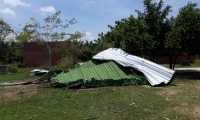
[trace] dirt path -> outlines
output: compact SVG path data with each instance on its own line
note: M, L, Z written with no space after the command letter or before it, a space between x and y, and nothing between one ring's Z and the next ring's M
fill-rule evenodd
M1 86L0 89L1 90L0 95L0 101L7 102L13 100L18 100L25 96L28 97L30 97L38 92L40 89L37 84L30 84L28 85L24 85L8 86Z
M200 72L200 67L194 67L192 68L175 68L176 73L187 73L196 72Z

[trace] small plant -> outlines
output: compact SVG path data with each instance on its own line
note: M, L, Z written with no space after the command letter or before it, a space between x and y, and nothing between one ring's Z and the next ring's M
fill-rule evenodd
M74 67L73 64L73 62L71 58L63 57L57 64L54 68L60 70L64 70L69 69Z
M183 59L180 61L180 65L183 66L190 66L190 62L187 60Z
M200 59L195 59L194 62L196 64L200 64Z
M0 75L4 75L5 73L4 72L0 72Z
M16 66L19 68L23 68L25 66L21 63L20 63Z
M11 73L17 73L18 71L19 70L15 67L11 67L10 70Z

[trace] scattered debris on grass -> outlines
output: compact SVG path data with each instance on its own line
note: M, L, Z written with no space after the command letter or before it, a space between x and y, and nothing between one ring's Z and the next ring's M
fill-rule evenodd
M30 75L35 76L41 76L49 72L48 70L40 69L35 69L31 71L30 74Z

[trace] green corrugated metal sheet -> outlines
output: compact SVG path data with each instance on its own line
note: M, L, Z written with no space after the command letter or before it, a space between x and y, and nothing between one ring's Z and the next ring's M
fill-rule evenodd
M121 85L140 84L148 84L148 82L145 77L134 74L131 72L130 68L126 68L117 64L113 61L105 61L95 60L91 60L89 61L78 68L73 69L66 73L62 73L51 79L55 79L58 80L59 84L72 85L74 84L81 83L87 86L102 86Z
M106 61L98 60L93 60L93 59L89 61L80 66L82 68L86 68L90 67L104 63Z

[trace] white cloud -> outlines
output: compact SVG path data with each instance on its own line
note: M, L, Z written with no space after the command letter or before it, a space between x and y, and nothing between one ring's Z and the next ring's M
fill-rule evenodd
M89 4L95 4L95 1L93 0L89 1L86 2Z
M47 13L42 13L42 16L45 16L46 14Z
M94 37L93 37L91 32L85 32L85 36L82 38L81 39L81 40L86 41L86 40L90 42L90 41L94 41Z
M28 4L24 2L23 2L20 0L4 0L4 4L8 4L14 7L22 5L20 6L29 7L32 5L30 4Z
M52 13L56 12L55 8L52 6L48 6L50 7L41 7L40 10L42 12L48 12Z
M5 8L7 9L0 9L0 12L5 15L10 15L14 17L16 16L15 12L9 8Z

